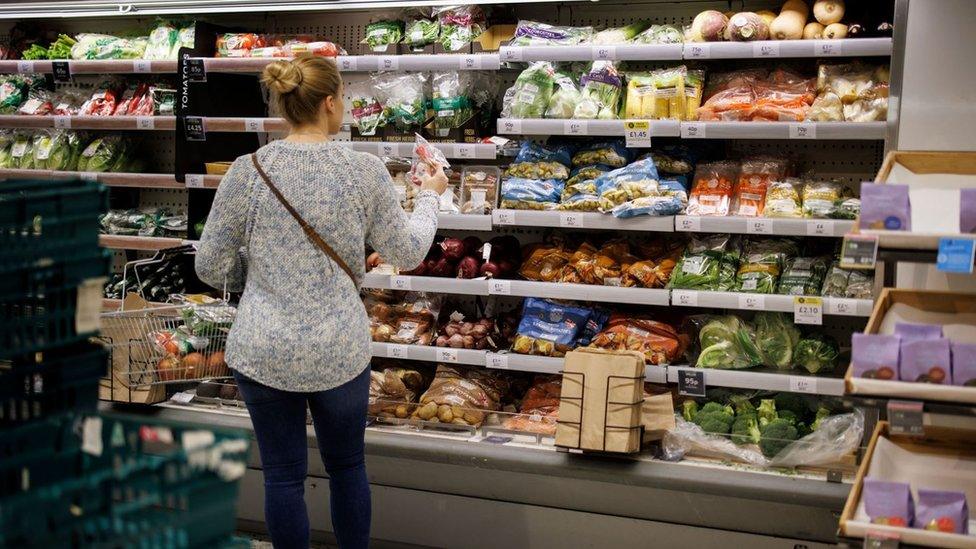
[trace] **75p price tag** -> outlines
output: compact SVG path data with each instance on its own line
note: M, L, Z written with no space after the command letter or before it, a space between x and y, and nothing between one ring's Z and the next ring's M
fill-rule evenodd
M651 147L650 123L648 120L629 120L624 122L625 144L627 148L647 148Z
M794 324L823 325L823 299L819 297L801 296L796 296L793 301L794 303Z
M708 59L710 56L710 46L706 43L689 43L684 45L685 58L700 59Z

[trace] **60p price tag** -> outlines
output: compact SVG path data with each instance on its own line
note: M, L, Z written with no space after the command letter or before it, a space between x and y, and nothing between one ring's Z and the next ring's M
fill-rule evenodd
M650 123L648 120L629 120L624 123L625 135L625 145L629 148L647 148L651 147Z

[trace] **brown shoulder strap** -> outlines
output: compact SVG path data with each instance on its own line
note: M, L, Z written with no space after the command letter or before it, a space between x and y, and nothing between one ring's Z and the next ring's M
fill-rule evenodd
M301 216L291 205L276 186L275 186L261 166L256 155L252 153L251 158L258 173L269 188L285 208L295 219L299 224L309 240L324 253L329 257L344 271L358 288L355 277L352 271L349 267L333 249L325 241Z

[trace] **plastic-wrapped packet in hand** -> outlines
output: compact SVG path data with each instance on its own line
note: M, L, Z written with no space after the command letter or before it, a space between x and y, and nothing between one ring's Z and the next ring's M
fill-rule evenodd
M438 165L442 167L446 170L450 168L450 164L441 150L433 146L424 138L419 134L415 134L416 140L413 151L413 158L410 170L408 174L411 181L416 185L420 185L421 181L419 175L423 172L420 170L432 170Z

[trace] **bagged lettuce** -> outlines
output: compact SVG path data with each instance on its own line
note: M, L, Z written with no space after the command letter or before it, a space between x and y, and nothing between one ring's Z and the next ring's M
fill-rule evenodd
M590 70L581 77L582 97L574 112L574 117L582 119L617 119L623 84L615 63L611 61L598 60L593 62Z
M543 118L549 107L555 84L555 70L551 62L539 61L530 64L517 78L513 86L506 91L502 113L502 118Z
M384 118L392 122L399 131L408 130L423 125L426 119L426 111L425 76L420 73L412 73L400 74L382 73L375 76L373 80L379 99L384 104Z
M11 146L11 154L10 168L19 169L33 169L33 141L29 135L24 133L16 133Z
M13 134L7 130L0 130L0 169L9 169L13 167L12 164L11 148L14 140Z
M35 169L63 171L73 171L77 164L78 148L77 144L78 138L75 133L61 130L57 130L49 132L41 132L35 136L33 146L33 160Z
M83 33L76 36L76 42L71 48L71 58L77 60L122 59L142 59L149 41L147 37L128 39L102 34Z
M578 87L570 76L562 72L556 72L554 79L554 90L549 100L545 115L546 118L560 119L568 119L573 117L576 108L583 97Z
M151 60L162 60L175 59L179 41L179 31L175 26L167 22L160 21L154 29L150 32L143 58Z

